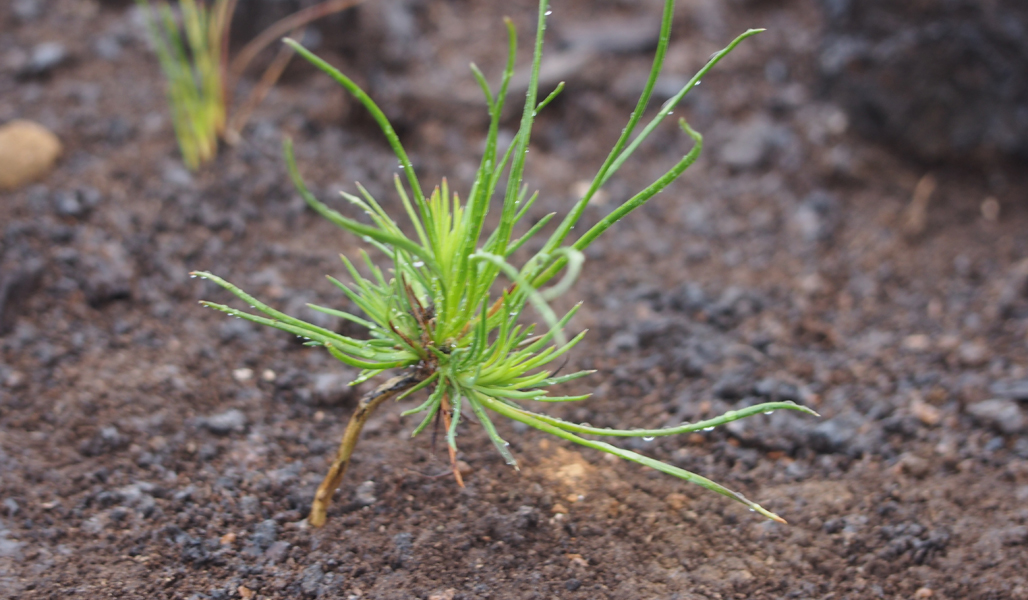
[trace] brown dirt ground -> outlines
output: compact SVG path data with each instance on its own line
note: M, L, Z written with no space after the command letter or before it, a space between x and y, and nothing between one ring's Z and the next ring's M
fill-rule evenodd
M301 522L357 395L342 385L352 373L319 351L198 307L198 298L227 300L225 293L188 278L189 269L211 269L277 305L305 315L304 302L343 303L322 275L342 273L335 253L356 254L357 242L306 210L287 182L278 150L282 133L293 135L306 178L323 198L359 180L395 209L388 187L396 163L365 118L320 76L297 67L260 108L241 144L194 178L181 171L154 61L132 26L132 10L85 0L48 0L41 16L25 23L0 7L0 121L29 117L50 126L67 144L62 164L41 184L1 197L2 275L21 284L2 310L0 339L0 593L11 598L617 598L1028 599L1028 436L1018 398L998 412L972 408L1028 380L1028 210L1025 175L1014 166L922 167L851 136L839 110L818 98L813 65L821 28L814 1L681 3L668 69L688 76L734 34L754 25L770 29L727 59L679 111L708 136L704 158L671 188L610 232L593 250L569 301L586 301L573 326L592 330L567 367L599 369L568 392L596 391L592 401L552 412L596 425L658 426L772 398L794 399L819 409L822 419L776 413L706 434L628 445L735 487L791 521L787 526L766 522L720 497L671 478L503 424L522 471L509 469L473 423L460 431L466 489L448 479L446 456L390 407L373 417L326 528L313 532ZM367 84L396 119L424 182L446 175L462 190L482 140L485 110L464 103L470 59L494 77L504 49L496 43L505 10L529 33L532 3L404 2L415 35L402 39L370 14L353 14L348 36L323 33L324 53ZM569 207L576 182L589 178L626 119L648 52L602 54L571 74L565 95L542 117L530 156L529 181L543 193L532 217ZM611 185L607 204L589 209L592 222L684 153L689 145L668 126ZM558 2L550 31L557 40L592 20L659 18L659 3ZM62 42L70 57L44 78L17 78L10 64L43 40ZM752 119L764 119L762 161L731 169L722 151ZM904 230L912 190L929 171L940 182L917 231ZM998 219L985 219L978 206L991 195L1001 207ZM222 429L208 419L235 409Z

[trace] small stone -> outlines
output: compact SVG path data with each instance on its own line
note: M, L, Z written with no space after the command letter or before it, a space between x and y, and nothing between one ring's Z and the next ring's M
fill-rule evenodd
M847 449L857 437L860 427L863 423L863 418L855 413L846 413L823 422L814 427L810 435L810 444L817 450L823 452L841 452Z
M40 178L50 171L62 150L61 143L55 135L40 124L26 120L14 120L0 127L0 189L13 190Z
M458 471L462 477L466 477L473 473L474 469L471 465L461 459L456 462L456 467Z
M998 381L989 386L990 393L998 397L1014 400L1028 400L1028 379L1011 381Z
M14 328L16 318L24 309L29 298L38 291L43 278L44 262L37 258L22 260L17 268L7 269L5 273L0 273L0 336L4 335ZM25 375L17 371L12 371L4 375L1 384L12 389L17 389L26 383Z
M24 22L32 21L39 17L42 13L43 8L41 0L15 0L12 4L12 10L15 16L20 20Z
M927 350L931 347L931 339L926 334L913 334L905 337L902 343L904 349L916 352L923 352Z
M81 251L78 255L69 257L69 262L80 261L73 275L91 305L95 307L114 301L130 298L133 292L133 283L135 279L135 262L132 255L123 244L115 240L106 238L104 234L91 230L83 241Z
M630 352L638 348L639 344L639 339L638 335L632 332L625 331L616 333L609 341L607 345L607 351L608 355L613 356L623 352Z
M913 454L904 453L896 464L896 468L898 472L910 475L916 478L922 478L927 475L930 469L930 463L925 459Z
M823 190L815 190L808 195L801 204L797 207L790 220L789 226L803 241L808 243L829 241L837 228L839 219L839 202L835 196Z
M355 373L337 371L314 374L311 379L311 395L317 404L335 404L343 401L352 395L354 389L347 384L355 378Z
M285 559L291 544L282 540L273 542L264 553L264 559L270 563L278 563Z
M775 127L768 120L761 118L755 118L736 127L730 135L729 139L722 147L719 154L720 160L731 168L739 170L756 168L766 161L769 156L773 146L775 135Z
M360 507L369 506L377 502L377 498L375 495L375 485L374 481L369 480L360 484L355 491L354 496L354 503Z
M957 351L958 358L963 365L969 367L976 367L985 364L989 357L989 351L985 344L978 342L967 342L960 345Z
M245 342L252 340L257 334L257 329L251 322L240 319L226 319L219 327L218 333L220 339L224 342L230 342L236 340Z
M105 35L95 40L93 44L93 50L99 58L110 61L117 59L122 53L122 47L121 43L115 35Z
M1017 404L1011 400L1001 399L991 399L966 406L966 411L979 421L1007 434L1015 434L1023 430L1025 425L1023 414Z
M58 66L66 60L68 56L67 51L63 44L56 42L44 42L33 47L28 60L19 71L19 75L24 76L33 76L44 75Z
M280 527L278 523L272 519L267 519L258 524L249 540L249 544L245 552L253 556L258 556L276 542Z
M185 168L175 164L170 164L165 166L162 175L164 181L176 187L185 188L191 187L193 183L192 175Z
M670 493L665 499L666 503L674 510L680 510L688 506L690 502L689 498L683 494L679 493Z
M925 425L934 426L938 424L941 420L941 411L936 407L923 401L919 398L915 398L911 403L910 408L911 413L920 421Z
M61 192L56 195L54 199L54 207L55 211L59 216L78 217L83 215L84 210L82 205L73 193Z
M234 379L239 382L243 382L248 381L253 378L254 374L253 370L249 368L241 368L233 370L232 374Z
M301 589L306 596L311 597L318 595L319 588L324 578L324 572L321 563L316 563L304 569L301 579Z
M915 600L926 600L933 597L934 593L933 590L927 587L922 587L915 591L914 596L913 596Z
M236 431L241 431L246 428L247 420L245 414L241 411L237 409L230 409L228 411L200 419L199 424L214 433L219 434L227 434Z

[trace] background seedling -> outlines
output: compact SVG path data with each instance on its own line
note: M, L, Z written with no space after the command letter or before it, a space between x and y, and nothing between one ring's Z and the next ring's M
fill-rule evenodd
M308 23L359 4L362 0L329 0L302 10L275 23L245 46L234 60L228 65L228 46L231 21L238 0L214 0L210 6L203 0L179 0L179 20L167 2L159 2L156 10L152 10L148 0L135 0L145 13L149 39L157 56L167 84L167 95L176 136L184 162L189 169L195 170L216 156L220 138L235 144L249 116L281 75L293 53L284 48L270 65L238 112L229 118L227 112L231 102L233 86L250 62L272 41L289 32L295 35Z
M353 281L352 287L330 278L364 315L314 305L310 308L366 327L369 339L358 340L284 314L209 272L194 273L228 290L264 316L209 302L204 305L303 337L308 345L323 347L341 362L362 369L356 384L393 369L401 373L362 398L347 427L336 458L316 494L308 520L314 527L324 524L332 494L342 480L366 419L380 403L426 391L423 402L403 415L424 415L413 436L441 418L456 480L462 481L455 467L457 427L467 410L472 411L504 459L516 468L517 462L491 421L496 414L580 444L671 474L729 497L776 521L783 519L737 493L694 473L586 436L657 437L706 430L742 418L779 409L815 412L790 402L766 403L727 413L714 419L662 429L606 429L571 423L523 407L532 402L579 402L589 396L551 396L550 387L590 374L586 370L557 377L547 368L584 338L584 331L569 339L563 332L578 306L558 318L548 301L567 292L581 269L584 250L609 227L669 185L695 161L702 149L702 136L681 119L679 125L693 143L692 148L663 175L570 243L568 238L592 197L696 84L739 43L761 30L746 31L718 53L633 137L659 76L668 45L675 1L666 0L657 51L646 86L623 133L593 179L589 189L531 257L518 268L509 261L514 252L543 231L554 215L548 215L517 238L513 233L536 199L522 183L534 117L561 91L562 85L540 101L538 84L548 1L540 0L529 87L518 131L510 145L501 152L498 141L499 121L514 68L516 35L508 19L509 55L497 92L474 64L471 70L483 90L490 116L485 148L474 181L464 201L451 191L445 179L427 196L395 131L379 107L347 77L290 39L286 43L348 90L373 115L396 155L406 183L395 177L396 192L408 216L413 235L408 235L359 183L360 196L342 195L368 217L370 224L347 217L316 199L305 187L287 141L284 153L292 180L310 207L343 229L358 236L390 262L392 268L384 271L365 251L361 253L368 275L362 275L346 257L342 259ZM495 194L502 189L499 224L486 232L485 220ZM523 314L529 305L546 325L525 324ZM563 279L546 287L561 272Z

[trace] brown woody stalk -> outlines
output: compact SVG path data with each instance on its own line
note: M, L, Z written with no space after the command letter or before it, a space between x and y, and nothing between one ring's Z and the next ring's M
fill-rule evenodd
M412 372L391 379L363 396L347 425L335 459L332 465L316 493L307 522L312 526L321 527L326 521L328 508L331 502L332 496L343 480L352 454L364 426L373 411L382 403L403 393L421 381L420 373Z

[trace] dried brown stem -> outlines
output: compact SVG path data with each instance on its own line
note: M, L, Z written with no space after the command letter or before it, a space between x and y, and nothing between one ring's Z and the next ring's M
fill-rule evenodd
M456 448L450 444L448 438L447 446L452 472L457 483L461 488L465 487L462 476L458 467L456 459ZM448 395L444 393L442 399L440 411L443 417L445 430L449 431L451 424L451 414L450 416L451 407L448 399Z
M230 96L235 83L252 60L265 48L270 44L290 32L328 15L359 5L364 0L329 0L299 11L280 20L270 26L245 45L231 62L229 69L228 86Z
M273 86L278 80L293 56L294 52L291 48L283 46L273 61L265 71L258 83L239 110L233 114L226 129L224 137L227 144L234 146L240 141L240 134L254 110L264 99ZM302 29L290 34L302 38ZM297 35L298 31L301 35Z
M335 459L326 476L316 492L307 521L311 526L320 527L326 522L328 508L331 502L332 496L343 480L352 454L365 424L371 414L381 403L395 397L414 386L422 380L420 372L412 372L391 379L363 396L348 423Z

